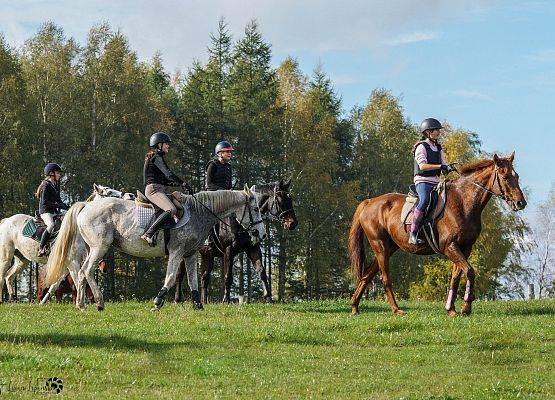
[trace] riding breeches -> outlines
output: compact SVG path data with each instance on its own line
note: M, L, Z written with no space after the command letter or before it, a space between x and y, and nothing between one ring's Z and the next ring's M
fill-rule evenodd
M418 196L418 203L416 209L425 214L427 208L430 203L431 196L431 192L436 188L436 185L430 183L422 182L417 184L416 185L416 189Z
M165 193L166 186L158 184L149 184L146 186L145 193L147 199L164 211L169 211L173 217L177 214L177 208Z
M52 213L42 213L44 214L40 214L41 218L45 224L46 226L46 230L50 233L52 233L54 229L55 222L54 221L54 214Z

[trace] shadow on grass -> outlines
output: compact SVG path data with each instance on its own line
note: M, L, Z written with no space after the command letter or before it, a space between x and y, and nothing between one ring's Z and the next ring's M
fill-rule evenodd
M173 350L179 347L198 348L202 347L199 343L188 341L176 341L160 343L143 340L127 338L120 335L110 335L104 336L100 335L52 333L34 334L12 334L0 333L0 342L4 342L8 344L30 344L44 346L78 347L95 348L102 348L115 350L132 351L144 351L156 353L164 352Z

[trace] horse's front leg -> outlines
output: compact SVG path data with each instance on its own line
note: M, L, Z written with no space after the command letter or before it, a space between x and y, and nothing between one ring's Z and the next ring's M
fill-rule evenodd
M164 303L166 297L169 290L174 286L179 268L180 263L183 257L183 251L180 249L175 249L170 251L166 272L166 275L164 284L157 295L154 299L154 307L151 311L156 311L160 310Z
M98 266L100 261L101 261L109 248L99 247L97 248L91 248L87 260L84 265L79 274L79 284L77 285L78 301L83 306L86 294L85 278L93 293L97 306L98 311L104 311L104 301L102 293L94 278L94 269Z
M455 243L451 243L446 249L445 254L453 263L465 273L467 279L463 305L461 309L461 313L466 316L471 314L472 304L474 296L475 271L469 263L467 257L468 251L463 252Z
M201 276L201 299L203 304L207 304L209 300L209 289L211 273L213 269L214 265L214 255L213 250L210 248L206 251L201 252L201 264L203 272Z
M233 246L228 246L225 250L222 262L223 266L224 276L224 294L222 302L229 304L231 301L230 297L232 282L233 284L233 272L234 256L235 254L233 250Z
M262 261L262 254L259 242L256 245L250 246L247 253L249 258L255 267L255 268L258 273L263 285L263 295L266 302L272 302L272 297L271 288L266 271Z
M445 308L449 316L456 316L457 314L455 307L456 297L457 299L457 293L462 273L462 269L457 266L457 264L453 263L452 271L447 299L446 301Z
M184 260L181 260L178 270L176 278L174 301L175 303L179 303L183 302L183 292L182 285L185 272L184 271Z

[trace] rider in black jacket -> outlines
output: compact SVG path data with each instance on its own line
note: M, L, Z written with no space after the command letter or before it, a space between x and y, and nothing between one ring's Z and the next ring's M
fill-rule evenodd
M171 171L168 167L164 159L164 155L168 153L170 147L171 139L165 132L157 132L150 137L150 144L151 150L146 154L143 175L145 187L145 195L150 201L164 211L151 225L141 237L151 246L155 246L155 242L154 238L156 233L171 216L177 221L177 210L175 206L166 194L166 189L171 186L182 186L191 196L193 193L191 186Z
M60 209L66 210L70 207L61 200L59 184L62 172L61 167L55 163L48 163L44 169L45 178L41 183L36 191L35 195L39 200L39 213L43 221L46 225L46 229L41 238L38 256L40 257L45 256L47 244L54 229L55 223L55 216L60 213Z

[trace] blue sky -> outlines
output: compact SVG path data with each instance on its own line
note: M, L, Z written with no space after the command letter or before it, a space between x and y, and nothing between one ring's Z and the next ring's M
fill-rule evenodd
M169 71L186 70L194 59L205 60L209 33L215 30L219 17L225 17L234 37L240 37L245 24L254 17L258 20L264 36L272 45L276 65L288 55L296 57L307 74L320 62L330 76L346 110L365 102L374 88L382 87L401 97L406 115L414 122L432 116L478 133L486 151L516 152L516 161L522 184L529 189L531 204L544 200L555 179L553 124L555 85L555 1L515 1L401 0L379 1L276 0L258 1L252 0L116 1L0 1L0 31L13 46L20 46L47 20L52 20L80 42L85 42L87 32L92 25L105 21L124 32L141 59L147 60L159 49Z

